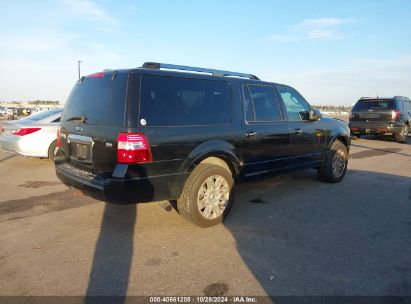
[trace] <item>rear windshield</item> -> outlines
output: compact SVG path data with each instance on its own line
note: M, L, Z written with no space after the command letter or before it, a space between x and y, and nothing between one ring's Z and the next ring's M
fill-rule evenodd
M375 99L371 100L361 100L357 102L353 109L353 111L359 111L372 109L375 110L390 110L394 109L394 101L391 99Z
M52 110L47 110L32 114L31 115L20 119L20 120L31 121L39 121L47 118L48 117L58 113L62 111L59 109L54 109Z
M171 77L149 76L142 76L140 115L140 122L144 120L147 126L173 126L196 125L211 125L226 124L230 122L231 118L231 96L228 83L223 81L219 81Z
M117 125L124 125L124 114L128 74L117 74L113 79L112 75L104 75L104 77L94 78L86 78L81 82L80 80L73 88L66 102L62 116L61 121L74 121L80 117L84 117L86 124Z

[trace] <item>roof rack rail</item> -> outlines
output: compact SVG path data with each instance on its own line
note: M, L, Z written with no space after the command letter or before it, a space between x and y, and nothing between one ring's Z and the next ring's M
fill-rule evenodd
M391 99L396 97L400 97L402 96L387 97L382 97L378 96L376 97L362 97L359 99Z
M163 63L149 62L145 62L142 67L142 68L151 69L167 69L180 70L196 72L209 73L215 76L231 76L238 77L247 78L255 80L260 80L257 76L250 74L249 74L234 72L219 70L203 68L199 67L193 67L189 66L177 65Z

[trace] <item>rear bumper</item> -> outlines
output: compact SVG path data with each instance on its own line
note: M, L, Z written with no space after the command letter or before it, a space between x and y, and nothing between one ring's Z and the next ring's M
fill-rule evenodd
M178 185L183 184L189 173L174 174L136 178L131 179L126 177L121 178L115 177L105 178L91 174L73 167L66 163L56 164L56 175L63 183L72 188L78 189L87 195L102 201L118 204L138 203L165 200L172 200L177 199L181 190Z
M17 153L21 155L27 156L40 157L48 157L48 145L47 149L43 148L41 144L38 140L34 139L28 135L27 137L23 137L6 134L3 134L0 138L0 145L1 149L7 152L12 153Z
M401 124L389 122L371 122L355 121L351 121L348 123L351 133L354 134L393 134L401 132L403 125Z

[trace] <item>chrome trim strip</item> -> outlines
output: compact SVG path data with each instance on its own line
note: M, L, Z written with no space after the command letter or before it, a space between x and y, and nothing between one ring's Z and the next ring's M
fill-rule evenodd
M76 143L87 144L93 145L93 141L91 137L74 134L69 134L67 137L67 139L68 143L72 142Z

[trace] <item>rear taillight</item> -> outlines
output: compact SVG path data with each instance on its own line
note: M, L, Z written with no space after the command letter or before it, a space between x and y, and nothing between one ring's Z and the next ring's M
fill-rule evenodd
M393 110L392 113L392 120L396 120L400 115L400 111L398 110Z
M57 147L61 148L62 146L60 136L60 126L58 126L57 131Z
M40 130L42 129L40 128L22 128L20 129L12 130L11 133L15 135L21 136L25 136L26 135L31 134Z
M147 137L142 133L119 133L118 137L117 158L118 163L148 163L153 161L149 143Z

